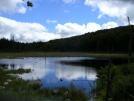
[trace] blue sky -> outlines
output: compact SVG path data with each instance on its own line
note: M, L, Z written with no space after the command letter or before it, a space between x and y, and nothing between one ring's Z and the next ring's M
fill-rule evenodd
M27 7L26 2L28 1L26 0L0 0L0 38L5 38L10 39L13 34L16 41L25 42L41 41L45 42L50 40L69 37L79 35L81 35L88 32L93 32L102 29L114 28L115 27L128 25L127 18L128 15L130 18L131 24L134 24L134 19L133 8L134 4L133 0L28 0L32 2L33 2L33 7Z

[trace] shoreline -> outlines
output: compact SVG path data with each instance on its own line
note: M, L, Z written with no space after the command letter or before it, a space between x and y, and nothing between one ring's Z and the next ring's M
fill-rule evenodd
M128 54L126 53L122 54L124 53L96 53L82 52L22 52L18 53L19 52L15 53L0 53L0 58L14 58L29 57L88 57L103 58L123 58L127 59L128 58ZM134 55L132 55L132 58L134 58Z

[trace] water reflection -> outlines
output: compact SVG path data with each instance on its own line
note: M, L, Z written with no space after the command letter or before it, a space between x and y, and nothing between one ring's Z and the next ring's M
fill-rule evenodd
M73 66L65 65L64 67L61 65L57 67L56 70L56 77L60 79L61 78L63 78L67 80L75 80L80 79L95 80L96 78L96 71L92 68L88 67L90 68L79 66Z
M65 61L78 61L86 58L82 57L80 57L78 58L74 57L70 58L63 57L63 58L32 58L14 59L1 59L0 61L1 67L3 63L4 65L10 69L25 68L23 69L31 68L32 72L31 73L19 75L21 77L26 80L29 79L35 79L40 78L43 83L43 86L41 87L47 87L51 88L59 86L68 86L71 84L69 83L74 83L75 85L82 86L88 89L89 89L89 83L93 83L96 78L96 74L97 74L95 69L91 67L82 66L78 65L70 65L62 64L58 61L64 60ZM93 58L89 58L87 59L91 59Z

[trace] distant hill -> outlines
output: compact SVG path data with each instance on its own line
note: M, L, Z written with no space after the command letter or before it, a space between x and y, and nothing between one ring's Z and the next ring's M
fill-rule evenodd
M13 40L9 40L4 38L0 39L0 52L29 52L38 51L43 52L41 51L54 52L100 52L105 53L103 52L118 53L124 53L128 52L128 48L130 36L130 32L132 36L132 41L134 40L134 26L121 26L123 27L119 27L110 29L98 30L100 31L86 33L82 35L72 37L68 38L52 40L47 42L41 42L25 43L17 42ZM132 51L134 50L134 42L132 42Z

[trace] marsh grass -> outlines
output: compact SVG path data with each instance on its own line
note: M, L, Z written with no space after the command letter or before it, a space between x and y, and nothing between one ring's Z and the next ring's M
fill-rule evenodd
M20 95L19 94L15 92L16 93L11 92L13 93L4 92L0 92L0 101L35 101L31 99L33 98L31 98ZM20 98L20 96L21 96L21 97Z
M22 69L22 68L14 70L10 70L6 69L6 70L2 68L0 68L0 88L1 86L0 91L0 101L33 101L31 98L23 96L23 93L19 93L21 92L17 89L21 88L19 87L23 85L23 86L27 83L22 83L20 82L25 82L27 81L23 81L21 78L17 78L17 76L13 76L14 74L18 74L27 73L31 72L31 69Z
M128 56L127 52L126 54L124 53L125 54L117 53L95 53L81 52L22 52L20 53L0 53L0 58L13 58L28 57L90 57L105 58L127 58ZM134 57L133 53L132 56L133 57Z
M17 77L10 75L13 74L18 74L27 73L31 72L31 69L24 69L20 68L16 70L6 70L2 68L0 68L0 87L1 85L4 86L4 82L7 82L7 80L13 80Z
M87 101L89 98L90 97L81 90L81 89L76 87L72 84L71 83L69 87L58 87L53 89L49 89L45 88L35 91L37 92L35 93L40 95L40 99L41 98L44 96L48 98L50 98L50 97L59 101L64 101L66 99L71 99L71 101ZM54 89L58 90L58 92L56 93L54 93Z

